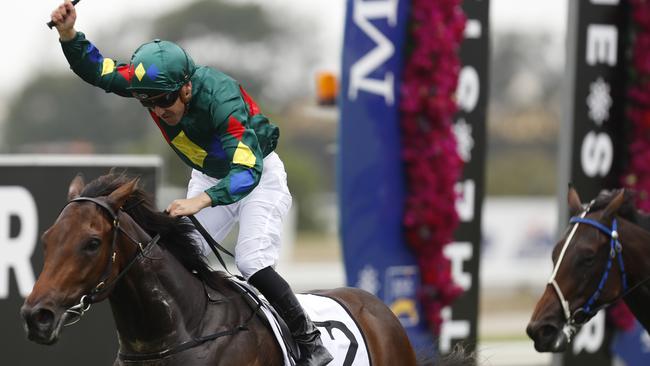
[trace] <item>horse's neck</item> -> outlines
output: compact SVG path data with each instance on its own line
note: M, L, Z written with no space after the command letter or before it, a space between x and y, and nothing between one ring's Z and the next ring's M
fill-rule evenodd
M643 284L637 288L624 299L625 302L638 320L646 330L650 332L650 314L647 310L650 303L650 286L647 284Z
M623 256L625 264L625 268L628 278L628 285L630 289L638 285L630 294L625 297L625 301L633 312L638 320L643 324L644 328L650 331L650 315L647 311L648 306L650 306L650 265L650 232L644 227L627 222L623 222L620 231L620 238L623 248Z
M120 339L120 345L123 352L145 353L156 352L188 339L194 329L198 327L204 313L206 302L202 283L191 274L168 252L156 245L146 254L147 258L141 258L116 286L110 297L110 301Z

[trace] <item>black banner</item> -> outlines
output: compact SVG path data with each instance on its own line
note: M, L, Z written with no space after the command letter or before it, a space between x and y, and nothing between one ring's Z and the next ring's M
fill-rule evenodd
M454 127L460 155L465 164L461 180L457 184L458 200L456 206L461 222L455 233L455 241L445 248L445 256L451 260L453 280L464 289L465 293L454 302L453 306L442 310L443 323L439 340L440 353L448 353L456 342L462 342L468 351L476 348L479 295L479 268L481 229L481 211L484 194L484 184L486 136L486 112L488 92L489 19L489 0L465 0L462 5L467 21L460 50L461 66L457 90L457 97L459 110L455 118Z
M619 187L623 159L625 155L624 132L623 126L625 97L626 63L628 6L611 1L579 1L578 23L573 98L573 137L571 143L571 179L583 199L595 197L601 189Z
M118 172L124 171L130 176L139 176L141 186L155 197L160 165L158 158L96 157L0 156L0 247L0 348L2 354L0 364L17 366L22 365L110 365L115 358L118 346L115 328L108 302L95 304L79 323L63 329L59 342L52 346L44 346L28 341L19 312L26 296L30 293L34 283L43 266L43 257L40 236L53 223L66 202L69 183L79 171L84 174L86 182L106 173L114 166Z
M625 80L626 76L625 61L628 38L627 20L628 8L626 3L615 0L592 0L588 1L570 1L567 56L568 74L566 117L561 130L559 200L560 214L559 231L567 226L566 186L571 181L574 185L584 202L595 197L601 189L619 187L625 154L624 127ZM608 327L604 314L599 314L576 335L568 350L562 357L562 365L610 365L609 348L612 332Z

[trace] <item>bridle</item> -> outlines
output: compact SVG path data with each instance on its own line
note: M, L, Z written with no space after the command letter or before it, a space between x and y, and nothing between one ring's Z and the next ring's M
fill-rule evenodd
M572 336L576 333L577 327L582 325L590 319L599 311L611 305L629 293L633 288L628 290L627 277L625 270L622 254L623 247L619 239L617 218L613 218L611 228L593 219L584 218L595 201L591 201L587 206L580 216L571 217L570 224L575 224L566 239L548 283L552 286L556 293L560 302L566 322L562 330L570 342ZM591 226L602 232L610 238L610 250L605 268L598 284L597 288L584 305L575 310L571 315L570 305L563 294L555 278L562 262L567 249L579 225L580 224L586 224ZM594 305L602 293L605 286L615 259L617 259L621 274L621 284L623 289L622 294L613 301L594 308Z
M121 227L119 221L119 214L104 201L98 198L90 197L79 197L69 201L64 208L74 202L91 202L102 208L112 221L112 254L107 264L101 281L87 294L82 296L79 303L69 308L65 311L67 318L64 322L64 326L69 326L77 323L90 308L91 304L102 301L107 297L109 292L116 284L140 258L145 257L150 250L157 244L160 238L159 233L144 245ZM233 327L211 334L195 337L157 352L140 354L127 354L119 352L118 357L125 362L158 360L198 346L202 344L222 337L234 335L239 332L248 330L251 322L260 311L262 303L259 299L251 290L244 286L239 295L250 294L255 304L247 303L252 310L250 315L241 323ZM123 269L111 281L110 277L117 254L116 246L118 233L122 233L133 243L137 246L138 251ZM140 200L128 208L134 207L144 200ZM222 247L211 238L210 238L220 249ZM121 212L129 209L120 208ZM211 248L216 251L215 247Z
M122 228L119 221L119 211L117 212L104 201L98 198L90 197L78 197L69 201L64 208L72 203L79 202L92 202L101 208L104 213L108 214L112 224L112 235L111 246L112 254L107 264L102 276L102 280L87 294L81 296L79 303L69 308L65 311L66 315L64 326L69 326L78 322L81 318L90 308L91 304L99 302L103 300L114 286L140 258L147 254L151 249L160 240L160 235L154 236L148 243L144 244L136 239ZM117 250L116 246L118 233L122 233L133 243L137 246L138 252L118 274L112 281L110 278L117 255Z

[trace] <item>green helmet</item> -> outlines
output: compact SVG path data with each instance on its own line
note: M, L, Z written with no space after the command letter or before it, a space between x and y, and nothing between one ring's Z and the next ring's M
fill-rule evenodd
M139 98L147 98L165 92L172 92L178 90L183 85L189 81L196 69L194 62L184 49L172 42L156 39L140 46L133 54L131 60L131 76L130 85L126 89L137 94Z

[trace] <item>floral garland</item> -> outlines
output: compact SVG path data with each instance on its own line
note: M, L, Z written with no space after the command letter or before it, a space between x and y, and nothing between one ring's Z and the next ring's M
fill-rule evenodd
M628 146L628 164L626 173L622 176L622 182L625 187L630 188L637 192L636 199L636 204L639 209L650 212L650 3L646 0L630 0L632 38L630 65L629 69L626 112L627 124L629 130L630 142ZM633 315L623 302L619 302L609 313L611 320L617 328L624 330L631 330L635 323Z
M403 221L407 243L415 253L421 273L421 289L419 296L428 323L435 334L439 334L441 322L441 310L461 294L462 290L454 284L451 277L449 261L443 256L443 247L453 240L453 234L459 222L455 207L456 194L453 188L461 175L462 161L457 152L452 120L457 108L454 96L460 67L458 52L465 25L465 17L460 6L462 0L412 0L409 36L410 52L407 57L401 88L401 103L402 157L405 164L407 191Z
M630 0L633 35L631 49L632 53L631 64L631 74L628 80L627 106L626 110L631 139L628 149L628 163L627 172L623 178L623 184L627 187L634 189L637 193L637 207L645 211L650 211L650 3L643 0Z

